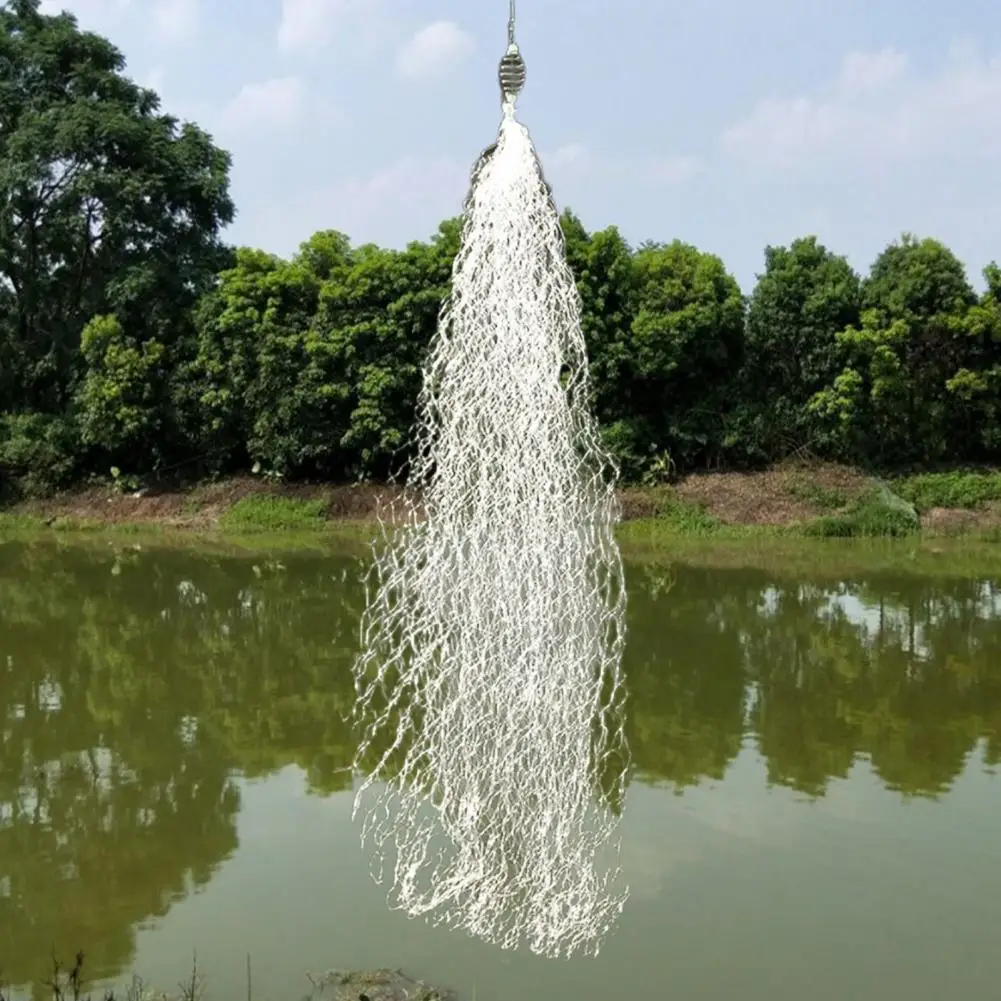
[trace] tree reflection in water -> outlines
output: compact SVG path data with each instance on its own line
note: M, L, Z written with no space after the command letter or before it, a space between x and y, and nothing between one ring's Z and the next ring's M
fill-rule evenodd
M309 555L275 558L7 543L0 550L0 967L11 984L33 984L40 997L52 948L66 958L83 948L92 978L118 977L132 962L136 929L208 880L237 848L238 776L267 776L292 763L302 768L314 793L325 795L350 788L354 738L347 723L354 698L351 670L363 597L358 559ZM817 797L867 759L887 790L907 796L945 795L978 747L989 766L1001 761L1001 589L986 581L873 573L845 583L833 576L786 577L774 572L637 565L629 567L628 724L635 780L681 789L708 778L721 779L746 744L761 753L768 780Z

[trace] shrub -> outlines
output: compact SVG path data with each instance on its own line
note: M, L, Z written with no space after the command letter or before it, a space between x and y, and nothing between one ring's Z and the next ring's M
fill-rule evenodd
M916 510L912 504L893 493L885 484L878 483L854 502L843 514L821 517L805 526L806 535L834 538L867 537L899 537L912 534L919 529L919 518Z
M63 417L39 413L0 414L0 492L15 496L21 495L34 496L49 494L69 483L76 470L77 435L71 422Z
M973 509L988 501L1001 500L1001 472L969 472L956 471L944 473L931 473L902 478L893 484L897 494L914 504L918 511L922 512L936 507Z

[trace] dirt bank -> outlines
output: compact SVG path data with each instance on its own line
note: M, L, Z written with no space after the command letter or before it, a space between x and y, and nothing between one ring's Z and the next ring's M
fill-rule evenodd
M16 506L15 512L54 521L61 519L109 524L159 525L174 528L209 529L218 527L221 517L241 500L256 496L271 496L303 501L323 501L327 521L367 521L374 518L380 502L390 500L396 491L386 487L365 485L299 484L270 484L254 477L238 477L185 489L148 487L135 492L123 492L109 486L98 486L72 491L42 500L28 501Z
M154 486L131 493L104 486L76 490L49 499L20 503L13 511L50 522L75 521L104 524L156 525L173 528L209 530L219 527L221 518L241 500L263 496L318 503L328 522L366 522L374 519L379 507L398 493L395 488L368 484L272 484L253 477L238 477L185 489L158 489ZM833 513L851 504L870 487L871 480L855 469L832 465L788 466L754 473L723 472L691 475L666 488L624 488L620 494L624 520L654 518L663 512L666 503L697 508L726 525L786 526ZM1001 504L993 503L972 510L937 508L924 512L921 520L923 534L952 535L1001 529Z

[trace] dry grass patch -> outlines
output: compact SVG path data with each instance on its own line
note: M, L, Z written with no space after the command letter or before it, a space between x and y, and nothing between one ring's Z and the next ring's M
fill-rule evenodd
M769 470L744 473L729 472L695 474L683 479L675 488L680 500L704 506L706 512L725 524L784 526L840 510L859 498L868 487L868 480L863 474L851 468L831 465L790 465Z

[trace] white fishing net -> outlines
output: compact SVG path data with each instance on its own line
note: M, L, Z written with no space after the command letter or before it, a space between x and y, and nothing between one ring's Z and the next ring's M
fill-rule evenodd
M602 448L589 407L589 378L578 295L566 261L557 213L528 133L507 104L498 139L475 167L451 292L426 364L417 425L417 452L404 493L376 550L356 677L363 734L356 763L364 777L354 807L364 813L363 835L378 861L376 879L392 869L391 903L407 912L458 927L507 948L524 942L546 956L597 950L602 935L621 909L627 892L620 879L616 830L626 771L620 665L625 633L623 570L613 531L618 517L612 463Z

